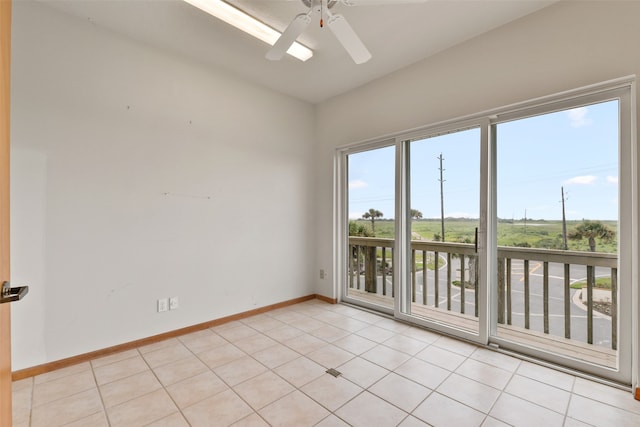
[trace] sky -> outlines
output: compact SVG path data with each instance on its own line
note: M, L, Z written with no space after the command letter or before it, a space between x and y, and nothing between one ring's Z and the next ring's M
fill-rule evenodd
M565 193L566 220L617 220L618 214L618 100L605 102L500 124L497 127L497 196L498 218L519 220L525 216L530 219L558 220L562 218L562 187ZM443 158L442 168L445 217L479 218L480 129L471 129L410 142L410 192L411 208L421 211L424 218L440 218L440 154ZM381 211L384 218L394 218L394 184L395 150L392 146L349 155L349 218L359 218L371 208Z

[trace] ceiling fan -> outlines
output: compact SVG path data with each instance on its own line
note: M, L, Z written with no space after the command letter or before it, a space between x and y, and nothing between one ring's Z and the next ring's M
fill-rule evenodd
M324 28L326 18L326 24L352 58L356 64L362 64L371 59L371 54L342 14L333 14L332 9L339 3L349 6L413 3L422 3L428 0L300 0L305 6L309 8L308 12L299 14L294 18L267 54L266 58L270 60L280 60L295 41L311 24L313 15L319 15L319 25Z

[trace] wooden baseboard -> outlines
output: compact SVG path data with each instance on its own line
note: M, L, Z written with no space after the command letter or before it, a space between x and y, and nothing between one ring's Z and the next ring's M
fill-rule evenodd
M635 399L640 401L640 387L637 387L635 390L635 391L634 395Z
M315 298L327 303L332 304L337 304L337 302L338 302L336 298L332 298L324 296L319 294L315 294L314 296Z
M325 302L333 304L337 303L337 299L333 299L317 294L314 294L297 298L236 314L217 319L145 338L71 357L12 372L12 380L15 381L49 372L92 360L101 357L151 344L171 338L195 332L223 324L296 304L313 299L318 299Z

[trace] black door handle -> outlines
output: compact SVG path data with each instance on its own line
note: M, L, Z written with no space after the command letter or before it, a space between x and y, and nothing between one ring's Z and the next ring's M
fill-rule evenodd
M5 281L2 285L2 289L0 295L0 304L13 302L21 300L28 292L29 288L28 286L12 287L10 286L10 282Z
M475 230L475 251L477 254L478 250L478 227L476 227Z

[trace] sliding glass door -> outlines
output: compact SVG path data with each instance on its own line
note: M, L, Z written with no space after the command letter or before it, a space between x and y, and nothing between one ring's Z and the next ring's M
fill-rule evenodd
M486 245L479 245L478 236L480 231L481 134L479 126L463 130L451 129L405 141L408 186L407 219L410 236L407 254L409 266L406 272L405 293L409 301L401 311L412 318L448 332L477 336L479 332L480 288L485 283L481 278L486 266L481 265L480 251Z
M376 307L384 311L392 312L394 307L395 283L393 271L395 240L395 210L396 206L395 187L396 180L395 163L395 145L384 145L380 147L347 154L345 158L346 173L348 185L346 202L348 219L347 278L347 285L344 290L344 295L347 300L352 300L362 305Z
M390 139L338 150L337 229L336 261L339 268L342 300L392 314L396 318L493 347L519 353L630 385L632 361L632 295L639 285L633 281L638 234L634 227L639 210L634 192L637 173L637 155L633 145L632 80L621 81L582 89L398 135Z

